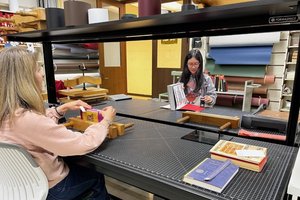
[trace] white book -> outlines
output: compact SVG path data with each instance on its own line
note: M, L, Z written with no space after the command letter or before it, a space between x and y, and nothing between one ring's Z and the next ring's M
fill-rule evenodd
M173 84L167 86L167 87L169 102L170 103L169 105L161 106L161 108L173 110L186 110L190 111L201 112L204 108L197 105L191 104L189 104L184 92L184 90L183 83L175 83Z
M116 94L114 95L109 95L109 99L115 101L128 100L133 98L129 96L124 94Z
M182 83L173 83L175 84L168 85L167 88L169 101L170 105L170 109L173 110L177 110L181 108L187 104L187 100L184 92L183 85Z

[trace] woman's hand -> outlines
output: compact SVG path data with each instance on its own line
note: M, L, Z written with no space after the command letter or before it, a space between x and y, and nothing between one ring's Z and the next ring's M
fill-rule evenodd
M208 104L212 103L213 100L212 97L206 95L205 97L204 95L204 100L206 104Z
M57 106L57 111L62 114L69 110L79 110L81 106L85 108L86 109L91 109L92 107L88 104L80 100L75 100L77 101L72 101L64 104L58 107Z
M103 108L101 111L101 113L105 121L110 124L112 122L113 122L114 119L116 114L116 110L111 106L110 106Z

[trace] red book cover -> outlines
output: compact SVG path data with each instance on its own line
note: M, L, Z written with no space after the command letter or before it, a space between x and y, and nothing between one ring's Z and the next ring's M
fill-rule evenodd
M204 110L206 108L202 107L192 104L186 104L186 105L180 108L180 110L184 110L191 111L200 112Z

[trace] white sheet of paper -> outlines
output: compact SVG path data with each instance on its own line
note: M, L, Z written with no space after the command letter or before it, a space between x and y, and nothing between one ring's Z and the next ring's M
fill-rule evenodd
M264 157L265 155L263 151L259 150L236 150L236 151L237 156L241 156L256 157Z
M166 109L170 109L171 108L170 104L166 104L168 105L160 106L160 108Z
M86 109L82 106L80 106L80 110L83 112L86 112Z

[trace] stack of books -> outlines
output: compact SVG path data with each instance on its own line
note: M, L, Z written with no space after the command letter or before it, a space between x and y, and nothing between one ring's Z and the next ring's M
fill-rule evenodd
M236 174L238 171L239 167L233 164L228 160L224 162L222 161L216 160L209 158L207 158L204 160L185 175L184 174L183 180L184 182L204 188L220 193L221 193L228 184Z
M229 159L235 164L243 168L254 171L259 172L262 170L266 163L268 158L267 155L267 148L235 142L231 141L220 140L210 151L211 155L211 158L223 161Z

